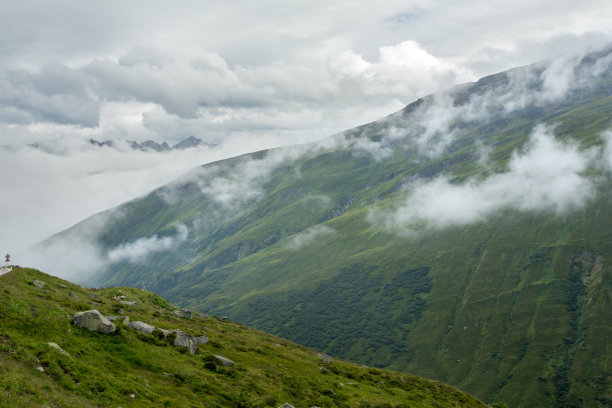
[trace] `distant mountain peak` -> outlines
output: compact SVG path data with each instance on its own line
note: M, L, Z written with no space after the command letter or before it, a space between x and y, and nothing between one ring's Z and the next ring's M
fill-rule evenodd
M131 149L147 152L164 152L172 150L184 150L201 146L214 147L218 145L205 142L200 139L195 137L192 135L170 147L170 145L165 141L158 143L152 140L147 140L143 142L129 141L125 141ZM111 140L99 141L90 138L88 141L91 145L98 147L106 147L115 148L117 147L117 143Z

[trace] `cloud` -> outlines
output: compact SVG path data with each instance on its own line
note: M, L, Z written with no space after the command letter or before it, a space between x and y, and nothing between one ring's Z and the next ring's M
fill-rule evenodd
M325 225L317 225L297 234L292 237L286 247L291 250L298 250L305 246L310 244L321 238L327 237L336 233L336 230Z
M407 146L418 151L413 156L416 160L439 157L456 141L465 134L465 126L522 111L556 104L575 93L594 87L603 74L609 71L612 64L612 48L609 47L599 55L571 55L556 59L518 68L479 81L451 88L423 98L412 109L393 114L382 120L386 127L376 140L355 137L355 132L351 130L344 133L344 145L355 149L359 154L368 153L378 160L387 157L399 146Z
M63 234L54 236L54 239L25 249L20 247L17 251L13 251L15 262L32 267L38 268L50 274L78 283L85 283L87 279L99 270L103 264L103 255L97 243L97 237L106 224L118 219L124 215L119 211L100 213L97 217L89 218L81 223L78 227Z
M227 210L244 208L246 204L258 199L265 193L263 186L275 170L285 163L292 164L297 158L320 149L319 145L301 145L275 149L258 153L249 157L241 157L241 160L232 160L228 162L199 167L181 179L177 180L176 187L180 187L184 183L195 182L201 190L202 194L213 199ZM172 196L172 186L169 187L168 195Z
M108 251L106 258L111 262L127 261L131 263L135 263L140 261L150 254L154 252L166 251L171 249L187 239L189 231L185 225L181 224L176 226L176 234L173 236L168 236L160 237L156 234L151 237L141 238L135 241L123 244Z
M195 149L181 150L160 153L93 147L86 141L67 136L60 139L50 140L43 139L48 151L28 147L0 148L0 161L3 171L0 171L0 180L4 193L0 195L0 213L3 221L0 230L0 249L13 252L30 246L61 230L66 229L89 216L145 194L162 185L170 182L201 164L223 159L251 151L253 144L239 143L211 148L203 146Z
M61 64L44 65L38 72L30 72L23 70L0 71L0 120L6 123L27 123L48 122L62 124L76 124L92 127L98 124L100 105L100 98L94 94L92 87L93 83L92 79L79 72Z
M471 180L463 184L452 184L444 177L412 186L409 197L401 206L391 212L385 213L376 210L370 214L371 221L376 222L382 218L387 226L394 230L403 231L419 230L423 227L440 228L465 225L485 220L494 214L507 209L526 212L551 211L558 214L581 208L595 195L595 188L593 183L583 175L596 158L596 152L592 150L580 151L574 144L565 144L556 140L551 129L539 125L534 130L529 142L523 152L515 152L511 158L506 172L492 175L483 180Z

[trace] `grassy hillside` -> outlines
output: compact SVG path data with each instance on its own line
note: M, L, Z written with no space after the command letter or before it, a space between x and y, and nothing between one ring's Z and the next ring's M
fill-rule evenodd
M571 68L575 76L562 95L547 89L548 78L558 73L544 65L521 68L416 101L398 113L314 145L266 151L206 165L174 183L86 221L48 241L45 245L92 237L106 265L89 282L96 285L127 285L150 289L183 306L222 315L323 351L368 365L412 372L456 385L489 402L501 402L518 407L612 406L612 375L610 318L612 237L610 170L602 167L603 132L612 128L612 72L609 52L588 55ZM594 149L583 175L595 190L580 206L555 212L553 199L547 208L527 209L508 205L465 224L433 227L423 220L391 221L380 214L395 214L423 187L443 178L450 186L475 186L511 172L517 158L532 146L532 135L544 127L555 141L583 153ZM448 212L460 204L449 201ZM579 197L582 185L572 185ZM144 246L151 250L139 255Z
M0 407L60 406L189 407L276 407L288 401L297 408L314 406L333 407L485 407L479 400L446 385L412 376L353 364L335 359L326 363L317 352L265 333L235 323L197 314L189 318L175 317L172 304L150 292L126 287L89 290L34 270L16 267L0 279ZM141 334L119 323L113 335L91 332L72 324L68 315L95 308L106 315L127 316L166 329L178 328L196 335L205 334L211 341L199 345L196 355L149 334ZM216 354L230 358L236 364L224 368L211 357ZM122 294L139 305L127 305L111 298ZM66 354L50 346L49 342L57 344Z

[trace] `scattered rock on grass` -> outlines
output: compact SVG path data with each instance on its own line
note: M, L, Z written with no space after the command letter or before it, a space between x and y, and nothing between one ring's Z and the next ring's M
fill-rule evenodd
M128 327L145 334L151 334L155 328L154 326L148 324L141 321L135 321L130 323L129 323Z
M100 313L97 309L93 309L87 311L79 312L74 315L72 322L76 325L91 331L95 331L101 333L105 333L107 334L115 332L116 328L114 324Z
M207 336L203 335L199 336L196 336L195 339L197 344L206 344L209 342L209 338Z
M45 283L41 281L37 280L33 280L32 283L32 285L40 289L43 289L45 287Z
M195 354L197 350L197 344L196 340L194 336L188 333L186 333L180 330L175 330L176 336L173 343L174 346L187 348L191 354Z
M173 310L173 314L178 317L183 318L192 318L192 313L190 310L186 309L179 309L177 310Z
M235 365L233 364L235 363L231 360L225 357L218 355L213 355L213 356L217 362L218 361L221 365L228 367Z
M328 355L324 353L320 353L319 356L324 362L328 364L332 362L332 358Z

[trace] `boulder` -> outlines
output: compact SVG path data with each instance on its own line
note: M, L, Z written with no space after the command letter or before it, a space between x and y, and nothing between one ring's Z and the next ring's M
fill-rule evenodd
M197 350L197 343L195 337L192 335L179 330L175 330L176 336L173 343L174 346L187 348L191 354L195 354Z
M328 355L324 353L322 353L318 356L327 364L328 364L332 362L332 358Z
M100 298L98 294L91 292L89 292L88 297L92 299L99 300Z
M126 326L130 324L130 320L129 316L124 316L110 315L105 317L109 320L113 322L117 321Z
M73 291L71 291L69 295L70 295L70 297L74 298L78 298L78 295Z
M134 321L130 323L129 323L128 327L145 334L151 334L155 328L155 327L141 321Z
M196 336L195 339L197 344L205 344L209 342L209 338L205 335L200 335L202 336Z
M129 306L138 306L138 302L137 302L133 300L120 300L119 303Z
M284 404L278 407L279 408L295 408L294 406L288 403L284 403Z
M183 318L187 318L191 319L192 317L192 313L190 310L186 309L179 309L177 310L173 310L173 314L178 317Z
M41 281L37 280L33 280L32 283L32 285L40 289L43 289L45 287L45 283Z
M105 317L104 317L97 309L90 310L76 313L72 320L73 324L91 331L95 331L101 333L105 333L107 334L115 332L116 328L114 324Z
M228 367L233 366L234 362L231 360L225 357L218 355L213 355L213 356L217 362L218 362L222 365Z

